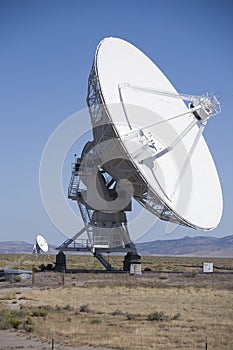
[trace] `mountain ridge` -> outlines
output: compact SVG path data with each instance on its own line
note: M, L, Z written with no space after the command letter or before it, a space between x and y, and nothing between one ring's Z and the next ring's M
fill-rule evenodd
M137 248L140 254L145 255L154 255L189 256L196 256L229 257L233 257L233 235L229 235L224 237L219 238L215 237L197 236L194 237L186 236L180 239L166 240L158 240L150 242L138 243Z
M233 235L229 235L224 237L219 238L215 237L197 236L193 237L187 236L177 239L161 240L157 240L149 242L135 243L139 254L143 256L151 255L172 256L187 256L220 257L224 257L228 258L233 257ZM2 241L0 244L0 254L15 254L32 253L33 244L23 241ZM53 245L49 245L49 253L53 254L57 253L56 247Z

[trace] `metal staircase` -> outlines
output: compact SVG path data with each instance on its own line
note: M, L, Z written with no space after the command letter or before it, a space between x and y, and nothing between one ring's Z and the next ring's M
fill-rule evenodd
M68 198L74 200L76 199L78 192L79 185L80 181L80 176L79 178L78 173L76 174L77 173L72 173L72 178L71 176L70 184L68 190Z

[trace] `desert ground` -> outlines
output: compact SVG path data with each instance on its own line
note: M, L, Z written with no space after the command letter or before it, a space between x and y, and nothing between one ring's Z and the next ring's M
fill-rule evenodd
M68 267L72 267L66 274L53 271L41 271L39 266L51 263L55 258L51 256L39 257L1 255L0 266L27 268L33 265L36 271L33 278L0 282L0 337L1 349L51 349L53 340L55 349L65 350L76 349L122 349L126 350L147 349L205 349L208 340L208 349L229 350L233 348L232 330L233 326L233 264L232 259L212 259L215 267L214 273L203 274L201 267L202 258L186 258L144 257L142 263L142 275L132 275L118 271L114 273L106 273L90 256L67 257ZM120 266L123 257L113 257L113 265Z
M0 330L0 342L1 350L8 350L17 349L30 350L34 349L35 350L48 350L52 348L52 341L50 344L46 341L41 341L35 338L32 338L23 334L21 334L18 332L8 331L4 330ZM54 343L54 349L59 350L92 350L92 348L88 346L73 346L71 347L63 346L60 344ZM108 349L100 348L94 348L94 350L106 350Z

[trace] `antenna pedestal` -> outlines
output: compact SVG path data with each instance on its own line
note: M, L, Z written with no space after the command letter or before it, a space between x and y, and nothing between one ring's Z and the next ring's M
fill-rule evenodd
M110 207L117 197L116 186L116 181L105 171L94 163L90 164L88 160L89 153L85 154L85 149L89 148L90 142L84 147L82 158L77 158L75 163L72 167L72 174L68 191L68 198L77 202L84 224L83 228L71 238L62 243L58 248L59 252L56 265L60 270L60 260L64 251L90 251L107 270L114 270L102 254L107 253L126 253L127 255L123 264L123 271L130 271L130 262L140 259L135 246L130 237L127 226L127 222L126 211L131 211L131 200L124 208L112 210ZM87 238L82 240L77 240L82 234L86 234ZM101 202L101 197L103 200L103 205Z

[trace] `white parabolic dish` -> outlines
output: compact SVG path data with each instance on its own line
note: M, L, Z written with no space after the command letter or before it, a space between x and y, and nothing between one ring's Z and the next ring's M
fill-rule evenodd
M189 165L185 174L181 174L199 129L193 113L188 113L188 108L182 99L177 99L166 94L149 93L145 88L143 92L143 87L150 89L178 94L175 89L166 77L152 61L133 45L123 40L116 38L106 38L98 46L95 58L95 69L103 100L109 120L114 126L116 134L123 146L129 159L147 184L151 192L186 224L194 228L208 230L215 228L219 224L222 214L223 204L221 187L215 165L207 145L202 135L189 161ZM174 140L191 124L195 124L179 144L157 160L154 156L171 145ZM147 148L143 146L143 136L151 140ZM175 115L180 117L171 120ZM143 131L140 137L139 130Z
M40 249L44 252L48 252L48 244L45 238L41 235L37 235L36 240L37 243Z

